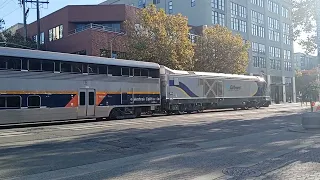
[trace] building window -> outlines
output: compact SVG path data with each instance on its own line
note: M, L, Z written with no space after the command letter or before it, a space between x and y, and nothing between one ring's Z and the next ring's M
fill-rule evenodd
M266 59L263 57L261 57L259 58L260 62L260 67L262 68L266 68Z
M63 37L63 25L58 25L60 26L57 26L49 30L49 41L52 41L60 39Z
M291 45L291 40L289 36L284 34L283 36L283 40L284 44Z
M224 10L225 6L225 0L211 0L211 4L212 8L223 10Z
M279 60L274 61L276 62L276 68L274 69L278 70L281 70L281 61Z
M287 8L283 7L282 8L282 16L286 18L288 18L289 14L289 10Z
M138 7L141 8L145 8L146 6L146 0L139 0L138 3Z
M252 10L251 13L251 17L252 23L259 24L264 24L264 15L258 12Z
M193 7L197 4L195 4L195 0L191 0L191 7Z
M258 44L259 50L260 55L261 54L265 54L266 49L265 45L262 44Z
M286 34L290 34L290 25L285 23L283 23L283 33Z
M238 16L238 8L236 3L231 2L231 14L235 16Z
M214 11L212 11L212 23L214 24L218 24L222 26L225 26L225 15Z
M251 0L251 3L261 7L264 7L264 0Z
M268 0L268 9L269 11L274 13L279 14L279 5L276 3L270 0Z
M279 21L279 20L268 17L268 23L269 29L276 30L280 30Z
M258 53L259 52L259 48L258 43L252 42L252 51Z
M231 2L231 13L233 17L235 16L239 16L243 18L246 18L247 14L246 13L246 7L239 5L233 2Z
M259 67L259 57L253 56L253 63L254 67Z
M44 44L45 40L44 39L45 37L44 32L41 32L40 37L40 44ZM37 42L37 35L35 35L32 37L34 42Z
M240 20L236 18L231 17L231 27L232 29L237 31L246 32L247 30L247 22L242 20Z
M290 60L291 58L291 51L289 50L284 50L284 59L286 60Z
M252 25L252 35L257 36L264 38L265 36L265 28L264 27L253 24Z
M280 33L272 30L269 30L269 40L275 41L278 42L280 41Z
M153 4L159 4L160 2L160 0L153 0Z
M274 59L270 59L270 68L272 69L276 69L276 60Z
M173 12L173 5L172 1L170 1L168 2L169 10L169 14L172 14Z
M253 63L254 67L266 68L266 59L263 57L261 57L253 56Z
M269 56L271 57L280 58L281 56L280 48L270 46L269 49Z
M292 63L287 61L284 61L284 65L285 71L292 71Z

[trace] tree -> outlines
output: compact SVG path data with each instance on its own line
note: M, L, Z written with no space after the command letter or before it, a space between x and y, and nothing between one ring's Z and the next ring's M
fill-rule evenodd
M231 73L240 74L246 72L246 68L248 65L248 49L249 45L244 43L242 38L239 34L234 36L231 31L224 27L217 25L212 27L209 27L203 30L203 36L198 37L195 48L195 70L198 71L214 72L221 73Z
M318 70L315 69L311 70L299 72L296 73L296 91L300 93L301 93L302 97L301 97L303 101L307 101L316 100L318 97L319 92L320 88L318 83L317 80L318 76L317 71Z
M5 23L6 22L2 19L0 19L0 33L4 28L4 26L3 26Z
M2 31L4 32L0 33L0 46L11 47L19 48L34 49L37 47L35 42L29 38L27 38L27 41L24 41L24 37L17 33L13 34L9 31Z
M318 5L320 5L319 0L294 0L292 1L293 5L292 17L293 23L293 29L294 31L293 36L293 40L297 41L299 45L301 45L306 52L308 54L312 53L316 50L317 46L316 41L316 21L317 17ZM302 34L308 34L306 38L304 39L300 39L301 35Z
M137 18L125 21L127 37L126 49L128 58L141 61L155 62L173 69L191 70L193 67L193 57L194 53L192 44L189 39L189 34L188 20L180 14L176 15L167 15L163 9L157 10L154 5L151 5L137 12Z

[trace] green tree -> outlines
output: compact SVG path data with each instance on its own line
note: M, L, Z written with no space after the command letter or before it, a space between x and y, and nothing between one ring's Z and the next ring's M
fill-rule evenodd
M137 17L127 21L126 22L127 41L126 46L128 58L141 61L155 62L173 69L191 70L193 67L193 58L194 52L192 44L189 39L189 34L188 20L180 14L176 15L167 15L163 9L157 10L154 5L151 5L137 12Z
M316 41L316 23L317 13L319 6L320 5L319 0L294 0L292 1L293 7L292 16L294 33L293 34L293 40L297 41L299 45L301 45L307 54L312 53L316 50L317 46ZM302 34L304 34L308 36L304 39L300 38Z
M233 35L231 30L221 26L217 25L212 27L209 27L203 30L203 35L197 38L195 49L195 65L194 70L199 71L213 72L222 73L231 73L240 74L245 72L248 65L248 49L249 45L244 43L242 37L239 35Z
M300 93L301 93L303 101L309 101L318 99L319 89L320 88L318 82L317 83L318 76L317 72L315 69L307 71L299 72L296 73L296 91Z
M11 32L7 31L2 31L4 32L0 33L0 46L11 47L19 48L32 49L36 49L36 47L37 47L35 42L29 38L27 38L27 41L24 41L24 37L17 33L13 34Z

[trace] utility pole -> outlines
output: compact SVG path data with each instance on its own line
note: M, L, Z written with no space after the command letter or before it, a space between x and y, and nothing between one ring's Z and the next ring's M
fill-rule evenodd
M26 23L27 16L26 7L25 0L21 0L21 1L23 8L23 14L24 28L24 40L26 43L28 34L27 31L27 21Z
M40 25L40 4L46 4L50 3L48 1L30 0L23 0L23 1L31 3L36 3L37 19L37 48L39 51L40 47L40 41L41 37L40 39L41 34Z

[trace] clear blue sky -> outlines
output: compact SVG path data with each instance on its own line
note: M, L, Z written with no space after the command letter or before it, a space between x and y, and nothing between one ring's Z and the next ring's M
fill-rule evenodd
M8 28L13 25L17 23L23 23L23 17L22 8L19 4L19 0L0 0L0 20L2 17L5 21L5 27ZM44 5L47 7L40 9L41 17L45 16L57 10L62 8L67 5L80 5L93 4L97 4L102 2L106 0L49 0L49 2L48 6ZM31 5L29 2L27 5L30 9L29 15L26 23L30 23L36 20L36 9L32 9L30 8L35 8L35 5Z

